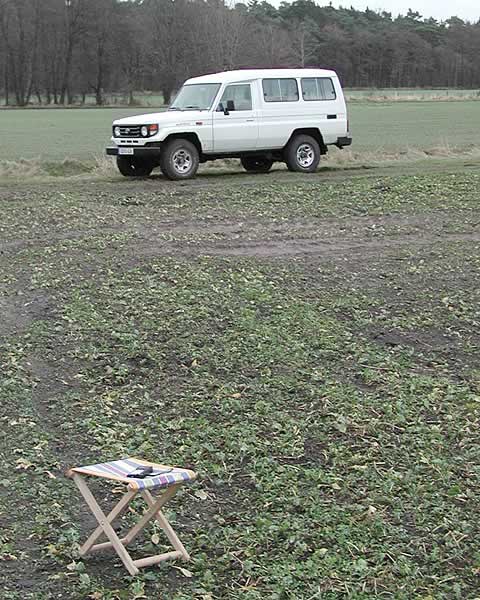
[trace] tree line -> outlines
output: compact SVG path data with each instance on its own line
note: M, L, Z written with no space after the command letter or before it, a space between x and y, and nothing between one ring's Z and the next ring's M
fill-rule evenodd
M5 104L25 105L31 102L54 104L84 102L87 96L93 95L97 104L102 105L107 94L122 94L133 104L137 90L152 90L161 92L167 104L180 83L188 77L215 71L239 68L298 67L317 66L336 69L346 87L449 87L480 88L480 22L469 23L453 17L442 23L411 10L405 15L394 18L391 13L319 6L310 0L297 0L292 3L282 2L278 8L265 1L251 0L247 3L226 4L224 0L0 0L0 90Z

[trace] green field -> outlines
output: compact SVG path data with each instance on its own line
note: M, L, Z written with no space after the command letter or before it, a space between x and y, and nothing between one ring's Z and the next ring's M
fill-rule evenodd
M0 600L321 600L404 600L477 599L480 586L480 444L480 299L478 281L480 269L480 101L352 103L349 111L355 145L310 176L291 173L280 165L267 175L250 175L231 161L202 171L195 180L171 183L158 174L145 179L124 180L108 162L92 166L108 141L112 119L142 112L137 109L32 109L0 111L0 424L6 435L0 436ZM184 489L167 512L193 560L144 570L132 579L108 553L81 560L78 549L94 525L64 470L69 467L130 455L191 467L199 472L198 482ZM135 558L169 550L154 527L132 547ZM95 487L105 510L118 498L109 485ZM127 513L118 524L128 526L136 515Z
M439 89L397 88L371 88L367 89L345 89L345 94L348 99L356 99L367 100L383 98L398 100L406 99L413 100L447 99L468 98L480 98L480 90L476 89L461 89L449 88Z
M430 151L438 146L465 149L480 145L480 102L472 101L440 102L351 103L350 108L350 120L354 143L351 150L378 154L416 149ZM142 113L145 109L89 109L34 109L0 110L0 129L1 133L0 160L13 160L35 158L58 161L67 158L89 160L93 157L103 155L104 148L109 142L112 119Z
M480 179L478 167L446 165L430 174L410 164L402 175L387 169L323 172L307 176L278 171L268 175L215 175L177 184L156 177L135 181L89 175L79 178L0 184L0 423L5 435L0 436L0 585L2 600L135 600L270 600L475 599L480 588L480 448L479 223ZM97 462L129 454L196 468L199 481L184 490L167 512L192 556L192 562L151 567L132 579L108 553L81 560L77 550L94 525L71 481L61 475L67 466ZM164 550L164 539L152 530L132 548L136 557ZM115 501L111 486L95 486L105 510ZM120 522L126 526L134 515L128 513Z

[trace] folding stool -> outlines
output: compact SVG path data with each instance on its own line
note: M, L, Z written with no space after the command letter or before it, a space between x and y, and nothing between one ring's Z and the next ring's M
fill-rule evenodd
M190 558L186 550L163 513L161 509L175 494L183 483L196 479L196 472L186 469L166 466L134 458L126 458L120 460L69 469L65 474L73 479L78 488L99 524L80 549L81 556L100 550L113 548L117 553L130 574L136 575L140 568L156 564L168 559L181 558L186 561ZM153 518L157 521L175 550L154 556L133 560L125 547L135 539ZM84 476L90 476L113 480L127 485L127 491L108 515L105 515L88 487ZM147 509L139 520L124 537L120 539L111 524L124 513L136 495L141 495L147 504ZM144 478L131 478L126 476L137 469L152 466L153 474ZM159 496L152 495L151 490L166 490ZM109 541L95 543L103 533ZM162 473L155 476L155 471Z

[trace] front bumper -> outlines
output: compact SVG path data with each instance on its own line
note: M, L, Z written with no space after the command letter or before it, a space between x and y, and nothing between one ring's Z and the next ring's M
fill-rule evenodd
M159 158L161 150L159 146L140 146L136 147L126 146L112 146L106 148L106 154L110 156L131 156L145 158Z
M334 144L340 149L344 147L349 146L352 144L352 139L351 135L346 135L348 136L337 138L337 142Z

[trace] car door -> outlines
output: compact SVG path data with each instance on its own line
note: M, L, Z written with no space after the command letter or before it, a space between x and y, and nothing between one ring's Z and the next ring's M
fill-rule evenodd
M213 115L213 145L215 153L231 153L256 149L258 137L258 125L257 112L254 108L252 97L252 83L234 83L226 86L219 102Z

